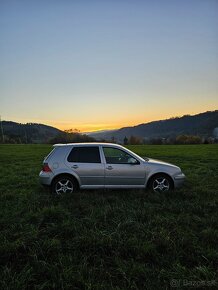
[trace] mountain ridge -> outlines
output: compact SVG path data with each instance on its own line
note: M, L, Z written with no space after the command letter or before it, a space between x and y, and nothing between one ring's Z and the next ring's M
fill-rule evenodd
M148 122L133 126L128 126L112 130L104 130L87 133L82 133L94 138L97 140L113 140L122 143L125 137L129 138L132 136L140 137L141 139L162 138L169 138L184 134L191 135L198 135L202 137L212 137L216 128L218 128L218 109L213 111L208 111L193 115L184 115L180 117L172 117L167 119ZM48 125L37 123L28 123L24 124L11 121L2 121L1 123L4 135L12 137L14 140L26 143L47 143L49 139L55 138L59 134L63 133L64 131Z
M218 109L213 111L209 111L193 115L184 115L180 117L176 117L144 123L134 126L124 127L116 130L110 134L106 132L102 134L96 134L94 133L89 135L93 137L93 138L112 139L112 138L119 142L123 141L124 137L136 136L144 139L157 138L165 138L174 137L181 134L198 135L204 137L208 137L213 135L213 130L218 127Z

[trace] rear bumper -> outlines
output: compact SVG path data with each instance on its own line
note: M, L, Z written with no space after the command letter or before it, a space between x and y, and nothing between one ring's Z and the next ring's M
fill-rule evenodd
M50 173L42 171L39 173L39 182L43 185L50 186L54 175L52 174L54 173L48 172Z
M179 174L175 176L174 177L174 187L177 188L182 186L186 178L184 174L182 173Z

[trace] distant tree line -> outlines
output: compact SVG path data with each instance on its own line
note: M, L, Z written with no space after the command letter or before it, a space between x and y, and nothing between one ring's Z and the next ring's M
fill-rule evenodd
M25 138L22 137L17 135L5 135L4 133L4 136L1 136L0 141L1 144L5 143L8 144L20 144L27 143L25 139Z
M53 137L48 137L46 141L41 142L37 142L33 139L33 135L27 134L29 132L22 134L16 133L18 134L4 134L4 141L2 135L0 138L0 143L20 144L43 143L53 144L58 143L68 143L91 142L97 141L92 137L85 134L80 133L79 130L71 129L65 131L61 131ZM157 145L161 145L184 144L182 145L191 144L209 144L218 143L218 138L210 137L201 137L197 135L177 135L179 136L164 138L143 138L136 136L131 136L128 138L125 136L122 142L118 142L114 136L109 140L102 139L101 142L121 143L125 145L141 145L146 144Z
M96 140L95 139L86 135L78 133L72 133L62 132L64 133L60 133L55 137L48 139L47 142L36 142L39 143L46 143L50 144L61 143L69 143L88 142L93 142ZM2 137L0 139L0 144L29 144L36 143L31 139L26 136L13 135L7 136L9 135L4 135L4 141Z
M0 137L0 143L11 144L21 144L42 143L46 143L50 144L61 143L68 143L89 142L93 142L96 140L95 139L87 135L79 133L79 131L70 129L70 130L65 131L61 131L53 137L49 137L49 134L44 140L40 139L36 142L34 136L32 135L28 132L29 134L26 133L26 131L20 133L20 132L15 133L5 134Z
M184 145L189 144L209 144L218 143L218 139L216 138L210 137L206 137L206 138L194 135L179 135L175 137L163 138L152 138L144 139L140 137L134 136L130 136L130 138L124 137L123 142L124 145L140 145L144 144L159 145L165 145L163 144L169 145L173 145L180 144Z
M66 130L68 131L61 132L55 137L50 139L48 142L49 144L62 143L72 143L89 142L94 142L95 140L95 139L85 134L82 134L78 131Z

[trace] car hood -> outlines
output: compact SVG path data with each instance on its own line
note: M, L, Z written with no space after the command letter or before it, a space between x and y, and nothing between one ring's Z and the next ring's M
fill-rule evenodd
M173 164L169 163L159 160L148 158L150 159L146 161L145 159L145 164L147 164L155 166L155 165L160 166L165 166L173 168L180 170L181 169L177 166Z

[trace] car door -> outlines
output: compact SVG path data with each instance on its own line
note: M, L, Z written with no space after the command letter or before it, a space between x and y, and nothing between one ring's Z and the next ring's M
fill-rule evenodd
M73 147L67 159L68 166L79 176L81 183L81 187L91 187L95 186L99 187L104 187L104 165L101 161L100 153L99 150L99 146L77 146Z
M125 151L114 147L102 146L105 162L105 186L143 186L145 183L145 168L143 163L135 158Z

